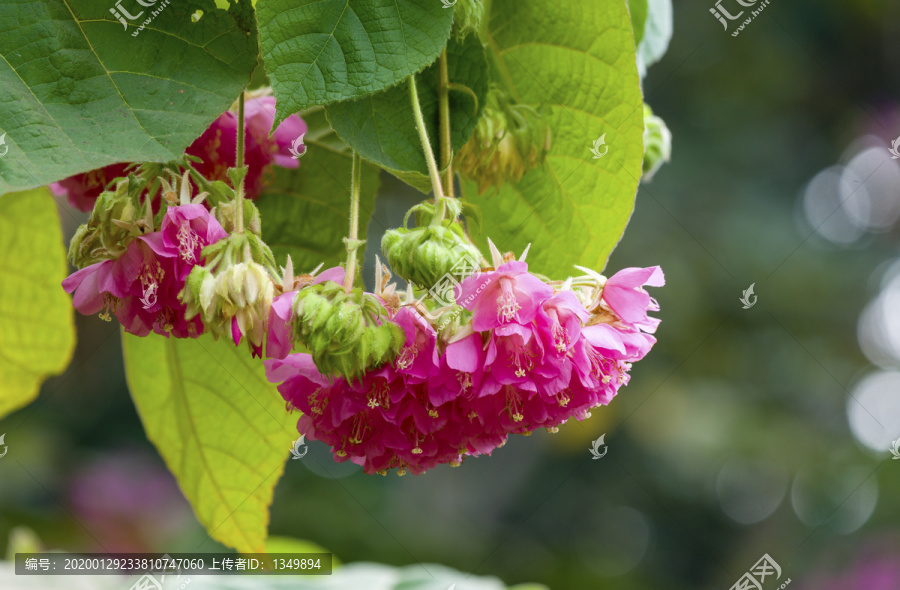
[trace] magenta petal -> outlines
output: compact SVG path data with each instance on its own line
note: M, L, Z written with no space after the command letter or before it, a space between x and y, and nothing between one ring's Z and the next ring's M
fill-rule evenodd
M623 320L630 324L640 321L645 318L650 300L650 296L646 293L632 288L625 288L617 286L611 286L608 284L603 288L602 297L613 311Z
M290 354L292 347L292 336L289 322L291 318L293 301L297 294L297 290L282 294L273 300L268 317L268 330L266 344L266 355L275 358L283 358Z
M615 350L622 353L626 353L626 348L622 338L622 333L615 328L607 324L599 324L582 328L581 333L588 342L593 346L608 350Z
M479 332L487 331L499 325L498 318L497 302L498 296L493 297L483 297L470 309L473 314L473 329Z
M454 370L466 373L475 373L481 366L481 360L483 348L481 334L473 334L447 346L445 353L448 366Z
M137 239L142 241L150 247L157 255L165 257L172 257L177 255L177 250L174 251L169 247L165 243L161 232L153 232L139 237Z
M327 281L331 281L343 284L345 276L345 271L343 267L333 267L320 272L320 273L315 276L311 284L315 285Z
M231 326L233 339L236 346L240 344L242 334L239 328L238 322L236 317L233 317Z
M73 305L79 312L85 315L92 315L102 310L104 306L104 298L97 285L97 274L99 265L104 263L98 263L77 271L65 279L62 283L63 289L70 294L74 292Z
M612 284L619 287L628 288L637 288L644 285L655 286L663 286L665 281L663 272L659 266L642 268L634 267L623 269L616 273L607 280L607 285Z

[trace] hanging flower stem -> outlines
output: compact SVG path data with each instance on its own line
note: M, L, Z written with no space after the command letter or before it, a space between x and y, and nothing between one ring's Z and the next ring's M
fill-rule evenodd
M237 169L243 168L244 164L245 136L244 113L244 93L242 89L238 103L237 149L236 162ZM241 175L241 180L235 188L236 192L235 226L238 234L244 232L244 175Z
M450 87L448 69L448 62L446 48L441 51L439 59L439 114L441 158L441 168L445 170L443 184L449 198L454 198L454 179L452 167L452 150L450 120L449 97Z
M350 221L348 237L345 240L348 254L345 269L344 287L348 292L353 286L357 263L357 250L363 242L359 241L358 236L359 214L359 206L361 186L361 173L362 169L360 156L354 150L352 159Z
M443 222L445 207L444 200L444 193L442 188L439 170L436 163L425 125L424 119L419 100L415 77L414 75L409 77L410 95L414 115L429 173L437 206L437 211L432 220L432 225L439 225Z

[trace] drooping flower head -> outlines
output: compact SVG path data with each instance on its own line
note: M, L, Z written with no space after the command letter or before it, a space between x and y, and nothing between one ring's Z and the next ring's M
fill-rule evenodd
M553 283L529 272L525 260L501 254L491 242L493 268L465 278L455 294L457 306L436 306L426 299L414 298L411 286L405 296L384 307L389 313L378 322L402 329L403 341L392 361L366 367L347 376L331 377L331 364L305 354L293 354L281 361L267 361L268 374L288 403L304 412L297 425L302 434L330 445L336 460L357 462L370 474L390 471L420 473L442 463L457 465L466 457L488 454L504 444L510 434L528 434L541 427L553 432L570 418L585 420L593 408L608 404L628 381L631 364L644 356L656 340L650 335L659 322L646 314L660 308L643 288L664 283L660 269L626 269L609 280L590 270L586 276ZM300 290L306 320L326 327L333 316L333 306L314 291ZM320 330L318 346L341 348L347 338L326 339L325 334L344 334L335 326ZM377 293L397 295L383 285L380 263ZM330 288L345 293L339 284Z
M225 231L201 204L187 204L168 208L162 222L160 230L144 234L131 241L121 256L89 265L66 278L62 284L66 292L74 294L73 303L80 312L87 315L101 312L101 318L108 320L113 313L128 332L140 336L155 332L166 336L195 337L203 333L203 325L198 318L190 319L185 316L185 306L178 298L191 268L202 261L202 248L225 237Z
M245 163L249 168L245 183L245 197L252 199L257 198L263 189L267 177L271 175L273 166L288 168L298 168L298 158L306 151L301 139L307 130L306 123L296 114L290 115L269 137L275 118L275 98L271 96L251 96L245 102ZM228 181L227 168L235 166L237 146L237 121L236 106L218 117L186 150L187 155L202 159L193 166L208 180ZM98 169L72 176L50 185L56 195L66 195L70 205L83 211L90 211L98 197L115 178L124 176L129 163L117 163Z

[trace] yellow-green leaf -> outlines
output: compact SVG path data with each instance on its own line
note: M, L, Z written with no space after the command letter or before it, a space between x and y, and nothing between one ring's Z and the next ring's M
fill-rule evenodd
M148 438L155 444L201 522L214 539L241 552L264 552L273 490L282 473L293 440L298 437L296 426L297 415L289 415L276 388L267 382L262 361L250 357L245 347L237 348L226 340L215 341L209 336L193 339L166 339L157 335L141 338L124 333L123 340L128 385Z
M32 401L37 395L41 384L47 377L61 373L69 363L75 345L72 301L59 285L66 275L66 260L56 205L46 189L0 195L0 250L3 254L0 264L0 385L0 418Z

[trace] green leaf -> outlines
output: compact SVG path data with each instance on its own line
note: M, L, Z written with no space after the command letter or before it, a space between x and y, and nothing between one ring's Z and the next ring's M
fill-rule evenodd
M292 113L331 102L357 98L388 88L422 69L436 59L448 40L454 10L445 10L439 0L266 0L258 6L260 41L263 56L278 103L276 124Z
M636 47L640 44L644 36L648 14L648 0L628 0L629 13L631 17L634 39Z
M535 0L520 4L512 0L494 0L487 35L496 70L494 78L505 83L509 92L523 104L543 104L549 109L548 122L552 131L552 145L543 165L526 173L519 182L506 183L497 194L478 196L475 183L462 181L463 194L482 209L484 228L500 249L521 252L529 243L533 244L527 259L532 270L548 275L565 277L576 263L601 270L624 230L632 211L642 163L643 105L637 72L630 16L624 2L567 1ZM608 152L601 159L592 159L591 144L604 134ZM487 236L478 238L483 245Z
M637 55L638 69L642 79L646 74L647 68L660 60L666 52L673 33L673 12L671 0L647 0L647 17L642 39L637 48Z
M379 165L425 193L432 190L421 142L415 124L408 84L401 84L385 91L356 100L329 105L326 110L328 119L339 136L364 158ZM462 40L451 39L447 47L448 78L451 83L466 87L473 93L453 89L449 94L451 141L454 152L462 147L473 133L485 101L488 88L488 72L484 49L474 34ZM419 98L433 152L439 161L438 64L434 63L417 76Z
M49 376L61 373L70 362L75 347L75 336L72 301L59 285L67 273L66 256L56 205L46 189L0 196L0 251L5 253L0 269L0 403L0 418L29 403L37 396L41 383Z
M206 528L212 538L241 552L264 552L273 490L282 473L292 442L299 436L296 430L297 415L288 414L275 387L267 382L263 363L250 357L245 347L236 347L224 338L216 342L208 335L195 339L167 339L157 335L142 338L122 333L127 379L131 394L149 440L154 443L194 509L198 519Z
M310 128L305 137L307 152L300 160L299 169L277 169L274 181L255 202L260 212L263 238L271 248L279 265L284 265L287 254L291 255L295 273L308 272L324 261L326 268L337 265L346 260L346 247L342 241L349 228L349 203L352 160L350 150L329 127L322 108L300 114ZM378 169L363 162L360 202L360 239L365 240L368 220L374 210L374 202L379 186Z
M117 162L168 161L178 158L212 121L232 104L248 81L257 60L257 42L248 0L232 13L216 9L213 0L180 0L166 5L154 19L151 9L129 1L121 5L131 15L143 15L123 26L110 11L115 3L92 0L18 0L5 4L0 17L0 134L7 133L8 154L0 160L0 192L37 186ZM204 17L194 24L190 17L198 9L204 10ZM132 36L149 17L153 19L136 37Z

